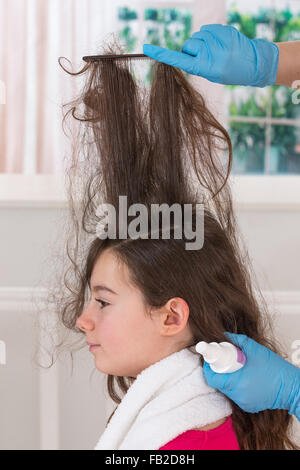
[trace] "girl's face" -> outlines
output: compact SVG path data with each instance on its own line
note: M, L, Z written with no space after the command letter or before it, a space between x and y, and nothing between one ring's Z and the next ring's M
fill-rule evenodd
M91 277L91 297L90 301L76 322L77 327L86 333L86 342L100 345L90 351L94 355L96 368L103 373L119 376L135 377L145 368L174 352L174 338L163 334L166 330L163 325L161 313L157 310L151 318L147 313L141 292L129 283L128 269L126 265L118 262L117 258L110 250L106 249L101 254L95 263ZM178 325L178 315L174 331L172 329L172 319L167 328L168 332L172 330L173 334L183 329L185 324ZM184 300L180 299L181 303L185 310L181 316L182 320L186 322L188 317L187 306ZM175 304L177 298L173 298ZM165 309L162 314L166 315Z

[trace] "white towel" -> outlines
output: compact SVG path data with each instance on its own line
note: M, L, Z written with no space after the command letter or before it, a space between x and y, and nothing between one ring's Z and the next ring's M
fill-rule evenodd
M232 408L228 399L218 391L208 386L204 377L199 355L192 353L189 349L185 348L168 356L146 368L137 376L120 403L94 449L117 450L136 450L143 449L156 450L185 431L204 426L232 414Z

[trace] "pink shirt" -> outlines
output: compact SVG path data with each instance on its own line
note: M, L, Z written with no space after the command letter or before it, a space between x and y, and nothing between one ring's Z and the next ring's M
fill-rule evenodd
M159 450L240 450L236 436L233 428L231 415L229 416L224 423L217 427L208 431L194 430L189 430L181 434L158 449Z

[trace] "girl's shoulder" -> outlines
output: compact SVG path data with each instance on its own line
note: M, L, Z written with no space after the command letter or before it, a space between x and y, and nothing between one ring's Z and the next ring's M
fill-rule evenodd
M237 438L233 428L232 419L230 415L222 424L212 429L206 430L199 430L195 429L186 431L158 449L161 450L239 450L240 448L238 444Z

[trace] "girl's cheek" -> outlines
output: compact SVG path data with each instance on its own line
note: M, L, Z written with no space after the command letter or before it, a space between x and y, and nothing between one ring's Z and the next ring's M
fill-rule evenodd
M96 328L97 332L97 337L101 345L102 341L103 346L109 348L107 349L113 350L120 349L122 340L122 336L119 332L118 325L113 324L107 317L106 319L102 318L97 324Z

